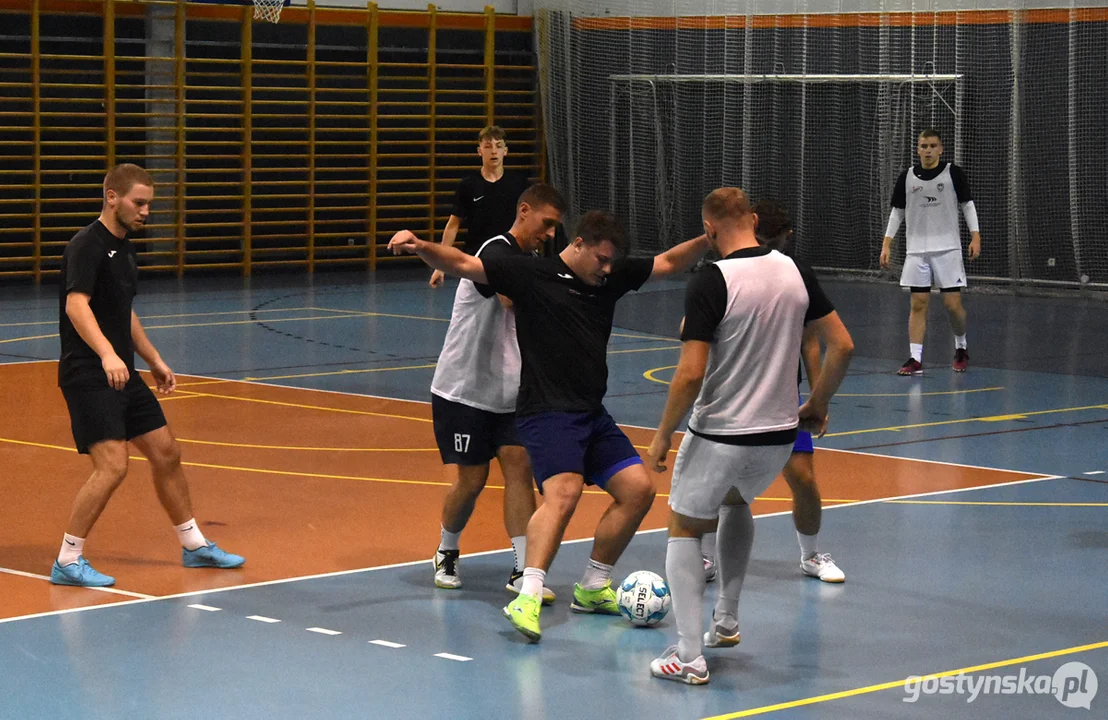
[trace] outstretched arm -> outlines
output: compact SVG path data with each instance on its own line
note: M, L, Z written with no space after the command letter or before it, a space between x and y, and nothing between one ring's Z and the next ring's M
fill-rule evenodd
M389 241L388 248L395 254L416 254L428 265L447 274L467 279L479 284L488 284L482 261L478 258L466 254L454 248L421 240L408 230L402 230L394 235Z
M807 402L800 409L801 428L820 435L826 428L827 411L830 400L845 376L854 348L853 340L836 312L832 312L823 317L810 322L809 327L814 331L827 347L826 356Z
M657 472L663 472L666 468L665 463L672 444L672 435L695 401L704 380L710 348L710 343L696 340L688 340L683 343L681 355L669 391L665 408L658 428L647 452L647 466Z
M658 278L681 273L693 266L710 248L706 234L681 243L654 257L654 264L650 279Z

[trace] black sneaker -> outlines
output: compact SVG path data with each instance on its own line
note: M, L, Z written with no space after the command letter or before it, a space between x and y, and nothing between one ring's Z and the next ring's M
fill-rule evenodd
M523 580L523 570L514 570L511 574L508 582L505 587L510 592L517 594L521 591ZM547 605L554 604L556 597L555 593L551 589L544 586L542 592L542 604Z
M915 375L923 375L923 367L921 363L913 358L909 358L897 372L897 374L902 376Z
M967 368L969 356L967 350L963 348L957 348L955 352L952 366L955 372L965 372Z

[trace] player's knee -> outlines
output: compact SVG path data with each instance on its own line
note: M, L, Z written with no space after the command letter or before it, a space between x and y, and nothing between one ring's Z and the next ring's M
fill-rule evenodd
M113 484L118 484L125 478L128 471L128 458L125 444L119 450L99 454L95 460L94 469L100 476Z
M548 505L560 515L567 515L572 514L583 492L583 485L579 483L565 482L552 482L548 481L544 483L543 494L543 504Z
M911 297L911 312L923 312L927 310L930 298L929 294L923 293L913 293Z
M175 439L170 438L167 442L158 446L152 454L150 460L152 465L160 472L170 471L179 467L181 463L181 450L180 445Z

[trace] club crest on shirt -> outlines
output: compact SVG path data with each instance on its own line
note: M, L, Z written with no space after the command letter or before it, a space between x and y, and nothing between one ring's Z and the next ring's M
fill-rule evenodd
M938 191L941 192L944 190L945 184L943 183L938 183L937 188Z

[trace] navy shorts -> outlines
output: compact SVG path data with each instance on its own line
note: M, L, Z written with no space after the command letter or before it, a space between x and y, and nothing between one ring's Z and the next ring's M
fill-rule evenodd
M69 410L72 432L78 452L87 455L90 447L102 441L111 440L130 440L165 426L167 423L159 402L137 371L132 373L123 390L115 390L108 386L105 378L103 386L81 387L63 387L62 392Z
M811 433L802 430L798 430L792 453L814 453L813 439ZM804 405L802 396L799 400L800 405Z
M603 489L611 478L623 469L643 462L635 448L606 411L592 413L548 412L517 418L519 435L530 456L536 483L541 491L544 480L562 473L575 473L584 477L586 483Z
M443 464L455 464L463 466L477 466L489 464L501 446L521 446L516 429L515 413L495 413L475 408L432 394L432 406L433 428Z

